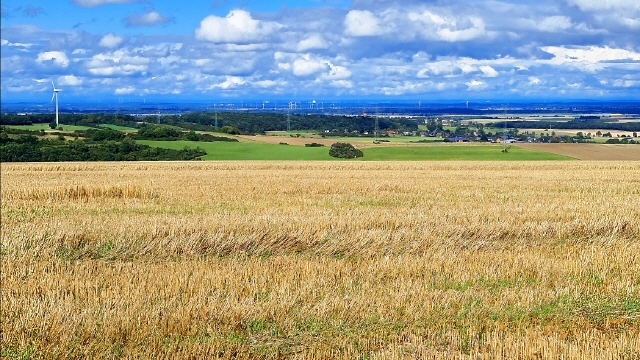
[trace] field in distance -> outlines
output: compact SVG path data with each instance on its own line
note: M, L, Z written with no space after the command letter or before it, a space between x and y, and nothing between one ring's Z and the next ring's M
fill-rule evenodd
M637 201L640 196L640 162L425 162L336 162L218 161L214 162L61 163L3 163L1 182L2 289L0 310L3 358L306 358L553 359L634 359L640 351L640 225Z
M632 144L548 144L541 143L537 144L520 144L521 148L532 150L537 150L545 152L549 152L581 160L640 160L640 146Z
M448 145L420 144L393 146L372 146L370 139L363 147L363 142L349 141L361 147L364 157L357 160L371 161L394 160L398 161L441 160L474 160L503 161L552 160L567 160L571 157L533 149L526 149L511 145L509 152L503 154L501 145L492 145L452 144ZM159 141L142 140L137 142L142 144L178 150L188 147L192 148L199 147L206 151L208 155L202 156L203 160L336 160L329 155L329 146L337 140L326 140L322 141L307 139L305 143L317 142L322 143L326 147L307 147L299 145L289 145L286 138L280 141L286 144L262 143L260 138L256 141L250 141L245 136L240 143L217 142ZM292 138L298 141L297 144L302 144L299 139Z

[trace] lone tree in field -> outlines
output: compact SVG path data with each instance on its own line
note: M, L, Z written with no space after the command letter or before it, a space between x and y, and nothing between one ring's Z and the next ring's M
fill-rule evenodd
M329 151L329 155L333 157L340 158L352 158L363 157L363 154L361 150L357 149L352 145L348 143L343 143L338 142L338 143L333 143Z

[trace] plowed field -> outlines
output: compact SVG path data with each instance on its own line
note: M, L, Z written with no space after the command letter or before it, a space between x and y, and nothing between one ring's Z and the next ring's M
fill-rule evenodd
M629 144L564 144L518 144L518 146L529 149L533 149L572 157L581 160L640 160L640 146Z

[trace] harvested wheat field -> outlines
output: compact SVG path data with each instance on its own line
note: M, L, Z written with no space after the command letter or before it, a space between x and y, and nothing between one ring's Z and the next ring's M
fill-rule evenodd
M636 162L245 162L2 164L2 291L2 358L100 358L491 359L639 359L640 344L640 163Z
M554 143L540 143L536 144L519 144L517 145L527 149L533 149L567 156L581 160L640 160L640 146L632 144L576 144L562 143L558 144Z

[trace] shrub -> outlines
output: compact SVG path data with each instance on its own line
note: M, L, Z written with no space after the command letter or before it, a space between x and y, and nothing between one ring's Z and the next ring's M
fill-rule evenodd
M637 142L630 138L621 138L623 139L611 138L613 139L609 139L604 143L611 144L636 144Z
M222 126L218 131L222 133L226 133L228 134L235 135L240 134L240 131L236 128L232 126L228 125L224 126Z
M108 128L104 128L102 129L90 129L86 131L86 136L94 141L109 141L107 140L116 141L120 141L125 138L125 134L120 131Z
M314 143L310 143L304 145L307 147L322 147L326 146L323 144L313 142Z
M363 154L361 150L357 149L352 145L348 143L341 143L340 142L332 144L329 153L330 156L338 158L352 158L363 157Z

